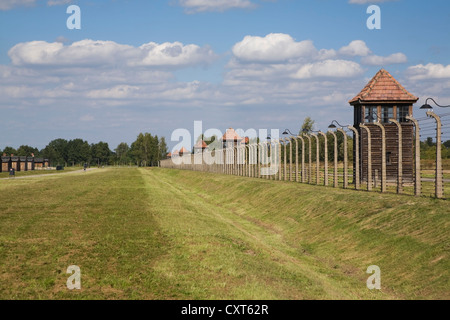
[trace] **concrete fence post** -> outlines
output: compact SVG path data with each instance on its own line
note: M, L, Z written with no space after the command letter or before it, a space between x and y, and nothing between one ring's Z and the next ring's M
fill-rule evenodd
M328 151L327 136L326 134L320 131L318 133L324 137L324 186L328 186Z
M443 179L442 164L441 149L442 145L441 138L441 128L442 126L440 117L431 111L427 111L427 116L432 117L436 120L436 160L435 183L435 194L436 198L443 198Z
M298 158L298 141L296 137L292 136L291 138L294 140L296 145L295 150L295 162L296 160L295 165L295 181L298 182L299 182L298 171L299 167Z
M343 182L343 187L344 189L348 188L348 152L347 139L347 135L345 131L341 128L337 128L337 131L341 132L343 134L344 140L344 163Z
M316 141L316 185L318 185L320 181L320 152L319 139L317 135L313 133L310 133L310 135L314 137Z
M368 146L368 151L367 149L368 154L367 161L367 190L370 191L372 190L372 159L371 154L372 156L371 139L371 133L369 128L365 125L361 123L360 126L362 129L366 130L367 134Z
M410 116L406 116L406 119L412 121L415 127L415 195L420 197L421 193L421 170L420 149L420 128L417 120Z
M311 184L312 182L312 155L311 138L309 135L305 134L304 136L308 139L308 147L309 153L308 158L308 183Z
M397 120L393 119L389 119L390 122L394 123L397 127L398 131L398 136L397 134L398 140L398 154L397 175L397 193L401 194L402 192L403 194L403 178L402 180L403 174L403 162L402 139L402 129L401 125Z
M297 138L301 140L302 145L301 154L302 152L301 165L301 182L304 183L305 183L306 179L305 170L305 142L302 136L298 135Z
M287 143L288 139L286 138L284 139L282 139L284 146L284 158L283 169L283 173L284 181L288 180L287 179Z
M348 129L352 130L354 134L355 144L355 148L354 152L355 156L354 163L355 163L354 170L355 171L353 176L355 185L355 189L358 190L360 189L360 165L359 146L359 135L357 129L352 126L348 126Z
M337 137L334 131L329 130L328 132L333 135L334 141L334 151L333 149L334 156L333 160L334 160L333 184L334 188L337 188L338 186L338 160L337 141Z
M385 129L383 125L378 122L373 122L373 124L377 126L381 129L382 145L381 147L382 151L382 166L381 171L382 169L381 176L381 192L386 192L386 183L387 185L386 176L386 142Z
M277 149L278 153L278 179L281 180L282 180L282 176L281 163L281 139L278 139L277 141L278 145Z
M291 181L293 180L292 169L292 159L293 161L292 154L293 149L292 145L292 141L291 138L288 138L290 147L289 152L289 181Z

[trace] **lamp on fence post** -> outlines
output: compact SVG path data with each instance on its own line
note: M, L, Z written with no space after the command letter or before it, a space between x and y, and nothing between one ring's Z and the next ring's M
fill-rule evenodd
M312 172L311 174L312 168L312 159L311 155L312 151L311 144L311 137L305 133L309 132L308 131L307 129L303 129L303 136L305 136L308 140L309 155L308 164L308 183L311 184L312 176Z
M443 198L443 178L442 167L441 146L441 129L442 125L441 120L439 116L433 112L432 108L428 103L427 105L428 99L432 101L439 107L445 108L450 107L450 105L446 106L439 105L433 98L427 98L424 105L422 105L420 109L429 110L425 113L430 117L433 117L436 122L436 162L435 185L435 194L436 198Z

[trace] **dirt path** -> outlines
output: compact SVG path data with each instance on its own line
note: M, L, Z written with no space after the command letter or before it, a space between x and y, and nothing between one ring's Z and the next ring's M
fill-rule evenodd
M43 174L30 175L20 176L16 176L12 178L10 177L4 178L0 178L0 180L11 179L18 179L31 178L47 176L52 176L65 174L78 173L84 171L84 169L82 169L73 171L59 173ZM96 169L98 168L89 168L85 171L91 171Z

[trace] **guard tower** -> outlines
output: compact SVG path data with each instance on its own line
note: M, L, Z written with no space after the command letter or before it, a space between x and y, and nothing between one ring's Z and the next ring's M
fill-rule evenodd
M365 130L359 127L362 122L368 127L371 133L371 141L372 177L376 177L376 172L381 178L382 158L382 129L373 123L379 122L385 129L386 159L386 181L396 181L398 170L398 128L396 124L390 122L389 119L395 119L400 123L402 135L402 167L403 181L408 182L413 181L413 152L414 132L413 124L406 119L406 116L412 116L413 110L413 104L419 99L407 91L398 81L394 79L390 73L382 68L369 82L358 95L349 101L349 104L354 107L354 126L358 131L360 138L360 144L359 149L361 177L362 181L367 181L368 155L368 136Z

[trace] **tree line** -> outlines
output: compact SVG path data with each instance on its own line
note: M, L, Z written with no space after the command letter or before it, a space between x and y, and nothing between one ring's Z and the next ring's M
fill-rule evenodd
M149 133L140 133L135 140L130 146L125 142L121 142L114 150L110 150L108 143L102 141L89 144L88 141L78 138L70 140L60 138L50 141L41 151L37 148L26 145L22 145L16 149L10 146L4 148L0 153L9 156L12 154L16 156L33 156L49 159L51 166L61 165L66 166L82 165L86 163L89 165L127 165L150 166L157 166L159 161L167 157L167 145L164 137L153 136Z

